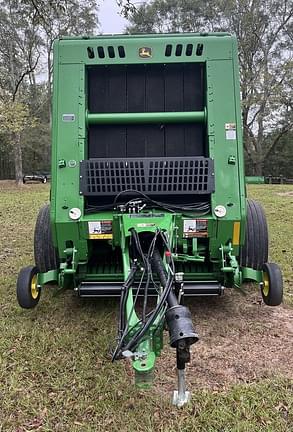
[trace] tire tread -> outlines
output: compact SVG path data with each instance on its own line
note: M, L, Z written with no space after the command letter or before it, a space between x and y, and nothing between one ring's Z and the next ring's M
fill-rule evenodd
M50 205L46 203L40 210L36 222L34 236L34 251L35 263L37 267L41 273L56 269L58 260L57 256L52 240L52 236L50 222Z
M268 229L264 211L261 205L256 201L247 198L247 214L245 234L245 242L240 251L240 265L243 267L249 267L258 270L262 270L263 266L268 260Z
M33 266L29 266L21 269L18 275L17 281L16 288L17 299L20 306L25 309L32 309L38 304L40 296L40 291L37 298L35 300L31 295L30 289L32 277L39 272L37 268Z

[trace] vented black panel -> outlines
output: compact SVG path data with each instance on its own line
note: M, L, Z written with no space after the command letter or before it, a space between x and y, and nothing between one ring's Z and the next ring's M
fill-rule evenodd
M146 125L92 125L89 129L88 158L130 158L159 157L206 156L203 135L203 129L201 124L189 124Z
M204 79L204 63L167 63L165 64L134 64L112 65L94 65L87 68L88 104L88 112L95 113L162 112L202 111L204 107L205 84ZM122 158L207 156L206 145L206 130L204 124L176 123L172 124L90 125L88 129L88 158Z
M81 161L80 166L80 192L86 196L111 196L128 189L140 191L148 195L162 195L211 194L214 190L214 164L212 159L201 157L195 157L191 158L148 158L140 159L136 158L108 159L102 158Z
M88 112L95 113L139 112L184 111L201 111L204 107L204 65L201 63L166 63L168 64L99 65L91 66L87 68L88 94ZM100 54L105 56L104 50Z

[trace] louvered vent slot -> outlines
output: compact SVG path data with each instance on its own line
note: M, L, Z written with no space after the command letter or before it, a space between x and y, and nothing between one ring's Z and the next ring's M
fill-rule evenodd
M182 54L182 44L177 44L175 54L177 56L181 56Z
M87 50L88 58L92 59L96 57L95 56L94 49L91 47L87 47Z
M93 196L102 195L112 196L128 189L139 191L150 195L171 194L175 195L188 194L208 194L214 192L214 183L213 162L211 158L197 157L192 158L151 158L137 159L133 158L123 159L97 159L85 160L81 162L80 167L81 180L80 181L80 193L86 196Z
M112 46L108 46L108 52L109 58L115 58L115 54L114 47Z
M105 56L104 47L100 46L97 48L98 53L98 57L101 58L105 58Z
M196 54L197 56L201 56L203 52L203 44L197 44Z
M191 44L187 44L185 53L187 57L188 56L191 56L193 51L193 45Z
M125 50L123 46L118 46L118 53L120 58L125 58L126 54L125 56Z
M167 45L166 46L165 51L165 55L166 57L170 57L172 53L172 46L173 45L169 44Z

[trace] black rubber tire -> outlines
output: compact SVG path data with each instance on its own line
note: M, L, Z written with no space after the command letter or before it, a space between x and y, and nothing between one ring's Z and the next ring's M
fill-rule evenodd
M16 289L17 299L19 304L22 308L29 309L33 308L38 304L40 297L41 291L40 287L36 298L33 297L31 287L32 281L34 276L38 273L38 269L33 266L27 266L29 267L22 268L19 273L17 281Z
M263 285L261 291L264 303L270 306L277 306L281 304L283 299L283 280L281 270L277 264L273 263L265 263L263 267L264 277L267 276L268 282L269 282L268 287L268 292L265 288L265 285Z
M50 221L50 208L49 204L45 204L40 210L36 222L34 236L34 251L35 263L40 272L43 273L48 271L57 269L59 260L55 249L53 245L52 239L52 235Z
M247 214L246 225L245 242L240 251L240 265L243 267L249 267L258 270L262 270L263 266L268 260L268 230L265 213L261 205L257 202L247 198Z
M45 184L47 183L47 177L46 176L42 179L42 183Z

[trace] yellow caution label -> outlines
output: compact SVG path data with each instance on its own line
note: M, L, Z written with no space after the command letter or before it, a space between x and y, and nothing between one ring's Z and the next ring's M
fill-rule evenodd
M110 220L101 220L99 221L89 221L88 223L89 239L94 240L100 240L111 239L113 238L112 227L112 221Z
M94 240L100 240L111 239L113 238L113 234L89 234L89 239Z
M233 231L233 237L232 241L233 245L238 246L240 242L240 223L241 222L238 221L234 222Z

